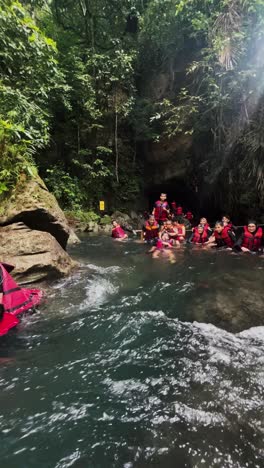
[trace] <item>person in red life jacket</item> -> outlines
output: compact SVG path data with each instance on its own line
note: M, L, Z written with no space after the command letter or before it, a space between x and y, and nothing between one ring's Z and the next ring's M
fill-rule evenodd
M181 206L178 206L176 210L176 216L184 216L183 209Z
M234 229L234 227L231 221L230 216L226 215L223 215L222 220L222 221L224 225L224 226L228 226L231 228L229 229Z
M155 259L163 255L169 258L169 259L171 263L175 263L175 258L174 254L172 250L173 244L173 240L169 238L169 234L164 230L157 242L156 246L152 248L148 253L152 253L152 257Z
M234 233L230 228L229 226L224 226L222 222L223 221L217 221L215 225L215 229L212 237L209 239L212 244L212 247L221 248L227 248L231 250L236 242L236 238Z
M159 234L159 238L161 238L163 234L163 233L167 233L169 237L169 240L174 244L176 241L177 234L177 230L175 229L171 220L167 220L162 227L160 232Z
M247 226L245 226L242 234L234 246L234 250L239 250L245 252L249 252L262 253L263 251L264 240L263 239L263 229L257 225L256 221L252 220L248 222Z
M160 198L160 200L156 201L154 207L152 214L155 218L157 222L161 225L166 221L170 212L169 207L169 205L167 201L167 196L165 193L161 193Z
M207 220L207 218L203 217L201 219L200 217L200 221L199 224L204 226L205 229L208 233L208 237L210 237L213 233L213 231L210 226Z
M174 201L172 202L171 203L171 210L174 216L176 216L177 205L175 201Z
M149 217L149 218L145 223L143 227L143 238L146 243L151 244L156 244L157 241L159 237L159 225L156 221L154 216L153 215Z
M179 245L185 241L186 231L186 229L182 218L178 218L180 219L176 219L173 223L174 229L175 229L177 234L176 239L176 244Z
M197 244L202 245L208 244L209 238L208 232L201 223L197 227L193 228L193 231L191 236L188 240L189 243Z
M185 218L189 221L190 225L192 222L194 217L192 212L188 211L187 212L185 215Z
M3 298L3 285L2 287L3 280L2 273L0 273L0 322L3 318L4 313Z
M112 237L116 240L120 241L124 240L128 238L128 236L125 232L123 228L119 225L117 221L113 220L112 223L113 228L112 229Z
M31 289L21 288L13 279L9 273L14 269L14 267L4 263L0 263L0 277L1 287L0 300L1 308L0 318L1 316L0 325L0 336L5 334L19 323L18 316L29 310L33 310L40 302L43 296L42 291L35 289Z

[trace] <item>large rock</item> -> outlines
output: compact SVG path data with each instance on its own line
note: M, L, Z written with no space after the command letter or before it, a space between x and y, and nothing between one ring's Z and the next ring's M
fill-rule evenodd
M67 243L70 237L70 243L77 243L78 239L69 225L63 212L60 208L54 196L48 190L45 184L39 176L29 179L22 175L19 182L8 199L1 204L0 225L4 226L14 223L22 222L31 229L50 233L56 239L63 249L66 249Z
M54 278L69 274L77 265L60 245L52 235L47 232L43 232L29 229L24 223L16 223L5 227L0 228L0 257L1 261L13 264L15 268L13 276L20 282L27 283L37 281L53 277Z

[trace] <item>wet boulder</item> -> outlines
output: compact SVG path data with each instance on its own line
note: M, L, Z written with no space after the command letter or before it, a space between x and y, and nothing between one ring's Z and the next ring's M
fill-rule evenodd
M133 219L126 213L120 212L121 211L116 211L112 214L111 218L119 223L119 224L128 229L131 229L136 228L137 223L135 223Z
M77 265L52 235L48 232L30 229L24 223L13 223L7 226L0 228L0 258L2 262L13 264L15 268L13 275L20 283L29 283L42 280L49 278L57 278L64 275L68 275Z
M67 243L77 243L79 240L69 225L63 212L59 206L56 199L48 190L44 182L39 176L29 179L22 175L18 183L9 197L1 205L0 226L6 226L22 222L30 229L50 233L57 241L63 249L66 249Z

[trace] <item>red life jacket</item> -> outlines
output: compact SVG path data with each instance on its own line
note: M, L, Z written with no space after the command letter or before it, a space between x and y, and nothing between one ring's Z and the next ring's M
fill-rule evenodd
M115 238L123 238L125 235L125 231L120 227L122 226L118 226L112 229L112 237Z
M171 205L172 209L176 214L177 206L176 202L172 202Z
M175 235L171 236L170 234L175 234L175 231L172 225L171 227L167 228L165 228L165 231L168 233L170 240L172 239L173 241L176 237Z
M167 201L161 202L163 201L159 200L155 202L154 216L155 216L156 221L165 221L167 218L168 214L166 210L169 208L168 202Z
M189 221L193 219L193 215L189 210L186 214L186 219L190 220Z
M11 329L17 326L20 322L18 318L11 314L5 312L1 321L0 322L0 336L6 335Z
M11 276L6 270L0 262L1 274L2 273L3 304L5 312L16 316L23 313L39 304L43 296L42 290L21 288L14 280Z
M206 229L204 228L203 232L201 235L198 231L198 227L195 227L193 230L194 235L193 233L192 243L196 243L197 244L201 243L202 244L208 241L208 234Z
M169 245L168 247L167 245L165 246L164 244L162 240L163 239L159 239L157 242L156 248L159 250L163 250L165 248L172 248L173 245L173 241L171 240L168 241Z
M176 240L183 241L181 238L186 236L183 234L183 227L177 227L178 233L177 238L176 236Z
M180 216L181 215L183 214L183 209L180 205L179 207L177 207L176 211L176 215Z
M146 240L150 240L154 239L158 237L159 226L157 222L155 221L152 225L147 221L145 224L145 238Z
M244 226L244 237L241 246L246 248L252 251L256 251L260 249L261 247L263 235L263 229L260 227L258 227L254 234L250 233L247 226Z
M221 233L219 233L216 231L214 231L214 236L216 240L216 242L220 247L222 243L222 246L233 247L234 243L234 242L230 237L228 233L230 231L230 227L226 225Z

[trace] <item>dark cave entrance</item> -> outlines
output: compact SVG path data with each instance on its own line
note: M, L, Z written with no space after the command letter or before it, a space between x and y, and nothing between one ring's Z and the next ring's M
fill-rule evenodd
M190 210L196 213L200 210L199 204L199 200L195 191L195 190L188 186L183 180L177 179L172 179L161 184L148 185L145 190L145 196L148 200L149 210L152 210L155 201L159 199L161 193L164 192L167 194L167 198L169 203L176 201L177 205L181 205L185 211Z
M152 211L155 201L159 199L161 193L164 192L167 194L167 199L170 204L173 201L182 206L184 212L189 210L193 212L196 221L202 216L206 216L210 220L214 221L223 215L223 213L220 209L212 193L208 189L201 192L196 192L195 188L190 186L182 179L175 178L160 184L148 184L145 189L144 194L147 201L147 206L150 212Z

